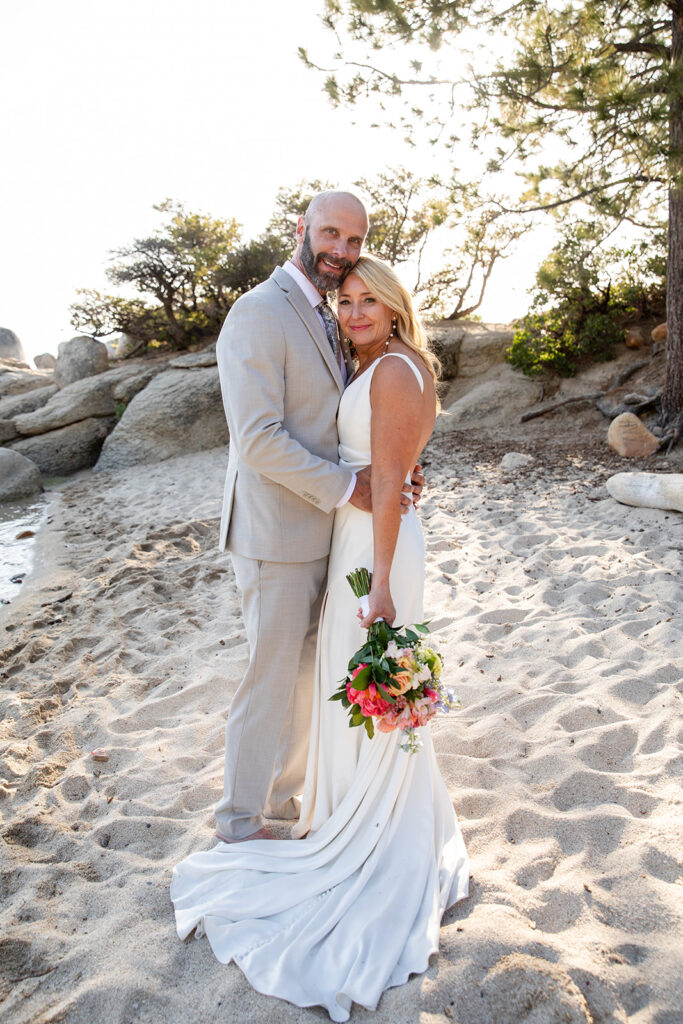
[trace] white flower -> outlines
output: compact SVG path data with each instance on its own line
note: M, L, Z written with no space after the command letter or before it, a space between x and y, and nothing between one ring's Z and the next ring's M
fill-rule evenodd
M386 650L386 656L394 659L399 656L399 650L398 646L394 640L390 640L387 645Z

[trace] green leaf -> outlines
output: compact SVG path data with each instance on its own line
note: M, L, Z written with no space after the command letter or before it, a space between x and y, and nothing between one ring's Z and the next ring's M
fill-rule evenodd
M372 718L369 717L365 719L365 727L367 735L371 740L374 736L374 726Z

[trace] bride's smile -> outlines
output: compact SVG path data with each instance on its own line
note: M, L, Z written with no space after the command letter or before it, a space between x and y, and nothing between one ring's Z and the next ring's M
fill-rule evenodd
M381 353L392 331L392 311L388 306L378 300L359 276L351 272L345 280L338 293L338 316L342 330L352 342L362 364L372 360Z

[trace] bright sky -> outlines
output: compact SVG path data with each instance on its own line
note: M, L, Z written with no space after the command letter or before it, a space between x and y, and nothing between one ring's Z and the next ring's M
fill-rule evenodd
M1 4L0 115L4 153L0 165L0 325L16 331L28 357L51 350L77 332L69 325L69 308L78 287L107 288L104 272L109 251L153 230L161 221L151 206L168 197L182 201L188 209L239 220L247 238L264 229L278 188L313 178L327 179L347 188L355 178L406 164L417 173L429 174L435 154L406 150L398 133L353 125L354 112L331 108L322 89L322 77L306 69L296 56L299 44L322 57L332 52L333 40L320 24L321 0L262 0L256 3L230 3L220 0L70 0L25 0ZM481 311L483 319L505 321L524 312L535 266L548 249L548 238L535 235L496 273Z

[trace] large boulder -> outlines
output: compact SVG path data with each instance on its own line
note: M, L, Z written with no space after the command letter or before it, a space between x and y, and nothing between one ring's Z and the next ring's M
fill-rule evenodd
M108 377L108 373L100 376L87 377L67 385L57 392L42 408L16 416L13 421L19 434L27 436L42 434L94 416L112 416L115 412L115 404L112 392L113 382Z
M480 382L473 384L467 379L455 378L442 402L442 409L435 425L435 432L440 433L480 426L485 423L492 425L501 424L517 418L519 414L537 403L541 396L541 386L504 364L489 371Z
M659 449L660 440L650 432L635 414L627 411L615 417L610 424L607 437L609 446L619 455L632 458L649 456Z
M115 417L94 417L36 436L23 438L10 444L11 449L32 460L45 476L64 476L94 465L97 460L105 438L115 424Z
M0 358L10 358L25 362L25 357L22 345L16 334L11 330L4 328L0 328Z
M34 496L42 491L41 473L37 465L32 461L19 453L8 448L0 447L0 502L13 501Z
M39 369L54 370L57 361L55 356L50 353L43 353L34 357L34 365Z
M109 361L106 345L88 336L78 336L68 341L60 343L54 373L55 382L61 388L78 380L101 373L107 369Z
M96 468L100 470L112 471L138 464L162 461L172 457L221 446L228 442L228 431L222 403L218 372L216 366L191 370L170 369L161 373L133 398L113 432L106 440Z

